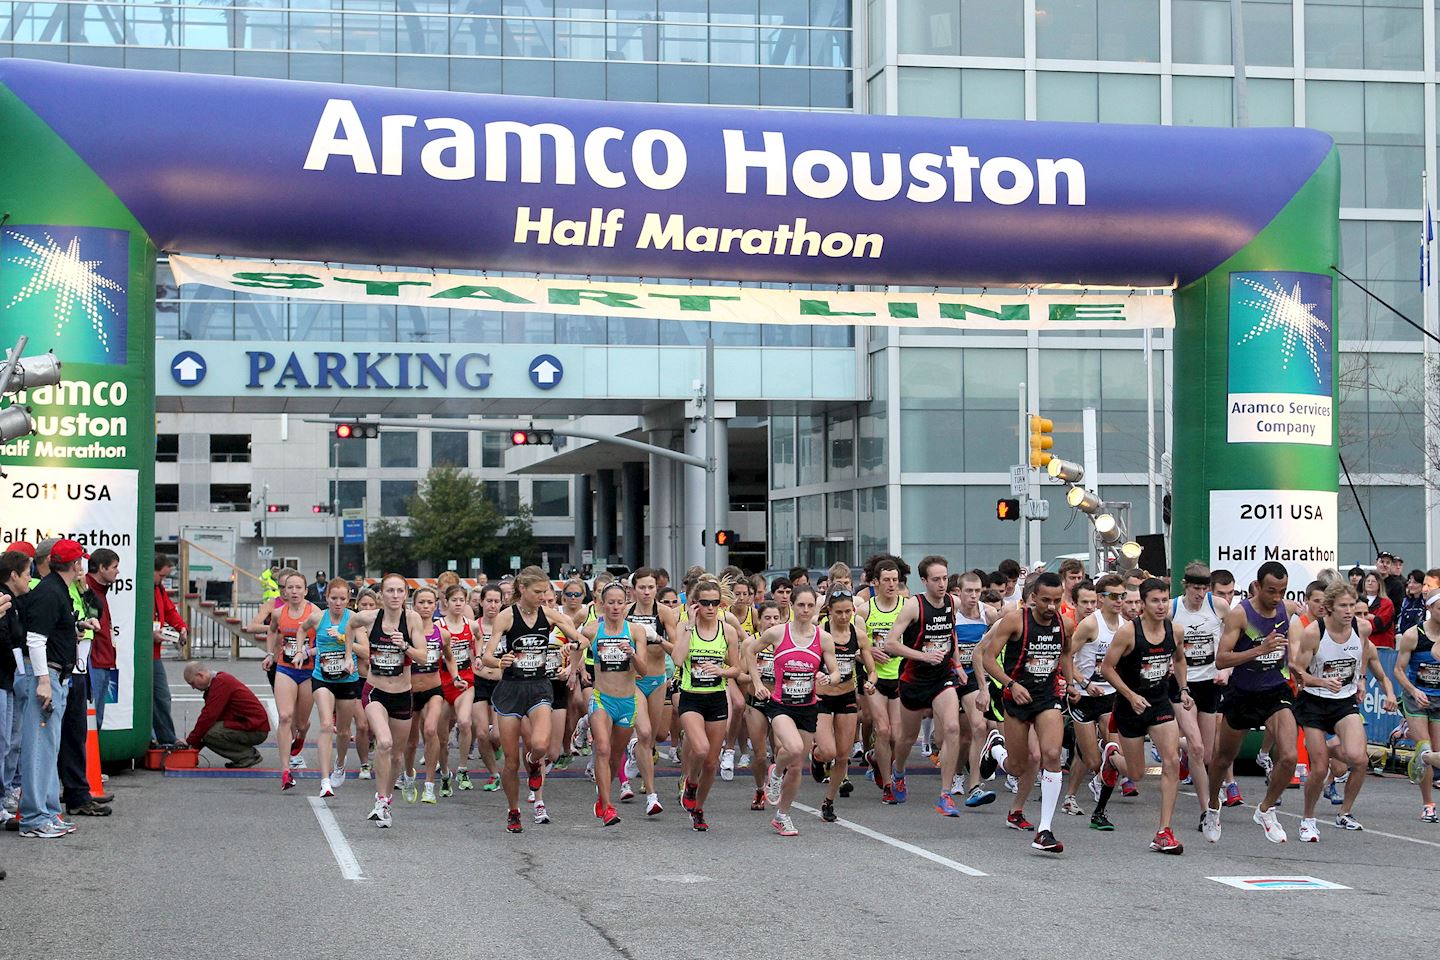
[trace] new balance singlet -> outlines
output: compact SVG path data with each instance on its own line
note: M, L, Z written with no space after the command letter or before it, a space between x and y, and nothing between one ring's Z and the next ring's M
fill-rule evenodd
M1289 678L1285 644L1272 651L1234 667L1230 683L1235 690L1248 693L1266 692L1287 688ZM1258 613L1247 597L1239 604L1247 616L1247 624L1235 644L1235 652L1242 653L1260 645L1272 631L1288 638L1289 614L1284 603L1278 603L1274 614L1265 617Z
M1023 611L1022 635L1009 639L1002 653L1002 665L1007 675L1029 691L1032 697L1055 695L1058 691L1059 662L1065 646L1064 622L1057 613L1050 624L1042 625L1036 619L1029 608Z
M1305 687L1303 691L1306 695L1335 700L1354 699L1356 692L1357 669L1363 654L1363 645L1358 632L1352 623L1346 627L1347 637L1342 641L1327 631L1325 619L1318 620L1320 635L1318 646L1306 672L1313 677L1338 680L1342 686L1335 693L1319 687Z
M936 665L909 658L902 659L900 679L907 683L926 683L941 682L955 674L953 660L955 637L954 600L947 594L938 606L931 603L924 592L917 595L920 617L905 629L903 640L906 646L925 653L943 652L946 656Z
M886 611L880 608L880 596L876 595L869 602L866 624L870 635L872 647L884 650L889 631L893 626L904 603L903 598L897 597L893 609ZM888 660L876 664L876 679L895 680L899 678L903 658L892 656Z
M1180 597L1171 601L1170 620L1183 638L1187 668L1187 682L1200 682L1213 680L1216 673L1215 658L1223 625L1214 604L1213 594L1207 593L1198 611L1190 611Z

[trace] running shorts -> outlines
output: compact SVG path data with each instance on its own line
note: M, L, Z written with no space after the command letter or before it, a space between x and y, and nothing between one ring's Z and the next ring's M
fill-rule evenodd
M666 677L663 675L637 677L636 682L637 690L642 697L647 698L666 681Z
M1429 699L1429 707L1421 707L1407 691L1401 690L1402 707L1404 714L1409 717L1436 722L1440 722L1440 699Z
M422 712L428 702L433 698L442 696L442 691L441 686L437 686L422 690L412 690L412 711L417 714Z
M799 731L811 733L815 733L817 726L817 719L819 711L819 702L806 705L787 705L771 699L767 712L772 724L777 717L786 716L792 719Z
M489 702L492 698L496 685L500 681L477 676L474 682L475 695L474 702Z
M313 668L296 668L280 664L277 664L275 668L277 673L285 675L293 681L297 686L310 681L313 679Z
M958 697L962 698L968 695L978 693L979 689L977 677L973 671L967 669L965 682L957 686L956 690Z
M1113 692L1108 694L1083 696L1069 705L1069 713L1072 721L1076 723L1092 724L1098 722L1103 715L1113 712L1115 706L1116 696Z
M834 695L819 695L817 704L819 713L834 715L849 715L858 713L858 706L855 690L844 694Z
M446 702L453 706L463 691L456 687L454 678L447 673L442 673L442 680L441 689ZM472 670L467 669L460 671L460 678L466 681L470 688L474 687L475 682Z
M624 696L613 696L595 690L592 694L590 713L603 712L609 717L613 725L626 728L633 728L636 714L637 699L636 695Z
M1353 697L1333 698L1319 697L1302 692L1296 699L1294 706L1294 712L1298 726L1318 729L1328 735L1336 735L1339 722L1352 715L1358 715L1360 711L1357 701Z
M529 680L515 680L503 679L496 683L491 699L492 709L500 716L516 718L526 716L539 707L551 707L553 692L551 681L543 677Z
M1251 692L1232 689L1227 693L1222 709L1224 720L1232 729L1239 730L1257 729L1263 727L1272 715L1282 710L1293 710L1293 698L1288 686L1281 686L1268 691Z
M1020 704L1011 699L1007 688L1004 695L995 699L1002 700L1004 715L1026 722L1031 722L1042 713L1048 710L1063 711L1061 699L1057 694L1050 692L1040 694L1030 691L1032 699L1029 703Z
M389 717L394 720L410 720L413 716L411 695L410 691L392 692L386 691L376 688L372 688L369 697L370 701L382 706Z
M875 692L891 700L899 699L899 678L881 678L877 677L874 682L876 688Z
M552 679L552 705L557 709L565 709L569 703L570 695L568 682L556 679Z
M337 701L348 700L360 700L362 684L360 680L337 682L317 679L312 677L312 687L316 692L322 689L329 690Z
M1158 697L1150 699L1147 708L1142 712L1137 714L1126 697L1116 696L1112 715L1116 730L1123 738L1144 738L1151 727L1175 720L1175 709L1167 691L1162 689Z
M930 709L933 702L944 690L956 690L959 685L957 676L951 676L932 681L903 682L899 684L898 697L903 708L912 711L921 711Z
M687 691L679 691L677 714L683 714L689 712L699 713L705 722L718 722L727 720L729 715L727 696L723 690L715 693L695 693Z
M1218 685L1213 680L1193 681L1189 683L1189 692L1197 712L1213 714L1218 713L1220 707L1221 693L1224 688ZM1180 697L1177 684L1172 676L1172 701L1179 703Z

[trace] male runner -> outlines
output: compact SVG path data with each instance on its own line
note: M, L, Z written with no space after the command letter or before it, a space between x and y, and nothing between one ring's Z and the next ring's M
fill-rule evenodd
M885 559L876 563L872 598L860 606L858 615L864 622L870 637L872 656L875 665L874 692L865 697L873 746L865 755L873 771L876 787L882 791L882 801L891 804L904 801L903 793L897 795L893 781L894 746L900 727L900 707L898 701L899 675L902 659L891 655L887 649L887 639L894 626L902 605L900 594L901 577L899 565L893 560Z
M1077 756L1072 757L1069 787L1062 809L1067 815L1084 815L1074 795L1086 769L1092 772L1091 791L1098 803L1101 795L1100 775L1106 764L1102 756L1100 742L1105 741L1107 754L1115 754L1108 727L1115 700L1115 688L1098 672L1116 633L1125 622L1119 612L1124 596L1123 580L1118 574L1108 573L1095 583L1098 608L1080 621L1067 643L1068 657L1061 661L1067 680L1069 707ZM1091 826L1099 831L1112 829L1102 808L1092 815ZM1111 763L1117 770L1121 763ZM1119 756L1112 761L1124 761Z
M984 789L981 783L981 754L989 732L986 714L977 704L979 686L972 666L975 652L987 632L990 620L988 612L979 602L983 584L978 573L971 571L959 576L955 620L956 654L957 661L962 670L971 671L957 691L968 728L968 769L974 781L964 805L972 808L993 803L996 797L995 792ZM956 774L951 786L952 795L965 795L964 774Z
M1169 617L1182 642L1186 660L1186 676L1193 708L1179 708L1175 715L1187 750L1182 756L1181 780L1185 781L1187 773L1192 777L1201 808L1202 830L1209 790L1208 765L1213 757L1216 717L1219 708L1220 688L1216 682L1215 654L1228 606L1209 592L1211 573L1206 565L1197 561L1187 565L1182 576L1183 594L1170 603ZM1224 787L1227 797L1231 790L1239 797L1239 787L1232 782ZM1172 686L1172 701L1179 701L1179 691Z
M1425 620L1405 632L1397 641L1395 676L1402 690L1404 711L1416 746L1407 770L1411 781L1419 785L1422 797L1421 821L1432 823L1440 822L1433 796L1434 768L1440 768L1440 753L1434 749L1440 742L1440 658L1436 657L1435 647L1440 638L1440 570L1429 570L1426 575L1425 591L1428 612Z

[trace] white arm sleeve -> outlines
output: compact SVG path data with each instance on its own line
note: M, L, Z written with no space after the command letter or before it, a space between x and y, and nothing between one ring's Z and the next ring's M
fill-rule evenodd
M47 649L47 640L43 635L32 633L27 633L27 642L32 668L36 677L48 676Z

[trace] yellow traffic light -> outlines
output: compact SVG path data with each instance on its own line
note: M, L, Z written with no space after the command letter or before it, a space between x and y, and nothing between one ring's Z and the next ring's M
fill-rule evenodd
M1054 424L1053 420L1037 415L1032 414L1029 418L1030 438L1030 465L1034 468L1045 468L1054 456L1048 452L1055 445L1053 436Z

